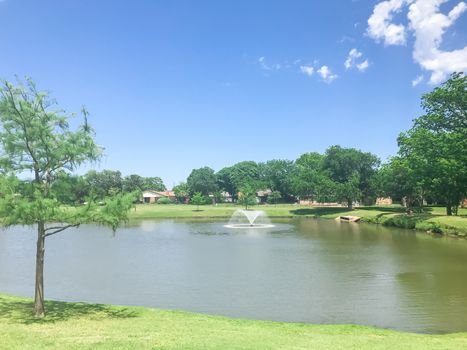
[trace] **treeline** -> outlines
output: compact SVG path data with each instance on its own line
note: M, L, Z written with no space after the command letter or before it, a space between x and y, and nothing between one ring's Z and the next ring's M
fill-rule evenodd
M186 182L174 187L175 194L182 192L192 196L196 193L200 193L205 196L211 195L222 201L223 192L229 193L234 201L249 201L253 202L259 191L266 192L271 201L294 202L298 199L305 199L321 202L346 202L350 208L354 202L370 204L375 201L378 189L374 186L380 161L375 155L350 148L343 148L339 146L332 146L323 154L313 152L304 154L296 161L284 160L272 160L262 163L258 163L251 161L244 161L222 169L216 173L213 169L206 167L192 170Z
M284 160L273 160L263 163L248 161L241 162L216 172L208 167L194 169L185 182L174 188L177 196L188 195L192 196L196 193L217 197L222 200L222 191L230 193L234 201L253 202L258 190L270 189L269 198L289 202L304 199L321 202L344 202L351 208L353 203L374 204L376 197L390 197L395 201L403 201L407 207L421 209L425 203L445 206L447 215L457 214L458 205L467 197L467 79L463 73L454 73L448 81L422 97L422 106L426 114L414 120L412 128L398 136L399 154L382 165L377 156L356 149L332 146L323 154L313 152L304 154L294 161Z
M426 114L416 119L411 129L400 134L398 141L399 150L397 155L383 165L375 154L336 145L328 148L324 154L313 152L304 154L294 161L288 160L272 160L265 162L244 161L222 169L217 172L208 167L193 169L186 181L174 187L175 196L180 203L185 203L188 197L194 203L232 201L244 204L255 204L260 191L270 202L294 202L300 199L321 202L343 202L350 208L356 203L367 205L374 204L377 197L391 197L395 202L402 201L409 208L422 208L425 203L445 205L447 215L457 214L458 205L467 197L467 79L463 73L454 73L449 80L422 97L422 105ZM159 177L145 177L134 175L123 177L119 171L105 170L101 172L89 171L85 176L76 176L63 172L54 179L51 190L56 199L66 204L81 203L88 198L96 200L119 193L149 190L163 191L167 188ZM22 181L20 193L31 197L34 190L32 182Z
M53 182L50 190L52 195L60 202L67 204L79 204L91 200L98 201L116 194L123 193L141 192L147 190L165 191L166 187L160 177L144 177L135 174L123 177L120 171L106 170L99 172L92 170L82 176L69 174L65 172L60 172ZM19 191L23 196L32 197L35 189L33 181L19 181Z

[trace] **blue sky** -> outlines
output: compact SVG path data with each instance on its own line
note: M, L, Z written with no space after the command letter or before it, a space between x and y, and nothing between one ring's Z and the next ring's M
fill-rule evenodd
M328 146L338 144L373 152L384 160L397 152L396 136L411 126L412 119L421 115L420 98L454 70L467 70L467 7L462 1L430 0L247 1L233 0L166 1L48 0L0 0L0 77L12 81L15 75L32 77L40 88L50 90L64 109L77 112L83 104L89 109L98 142L106 148L105 156L98 169L119 169L126 175L161 176L168 187L185 179L193 167L209 166L216 170L243 160L295 159L306 151L324 152Z

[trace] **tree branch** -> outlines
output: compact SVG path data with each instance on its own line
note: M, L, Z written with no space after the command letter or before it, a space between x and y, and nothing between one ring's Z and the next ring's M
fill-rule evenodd
M65 230L72 227L78 227L81 225L79 224L68 224L70 225L60 226L50 227L44 230L46 231L53 230L55 231L50 232L45 234L44 237L47 237L56 234Z

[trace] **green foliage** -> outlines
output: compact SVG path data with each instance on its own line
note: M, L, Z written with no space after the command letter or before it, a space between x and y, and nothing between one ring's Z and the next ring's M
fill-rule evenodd
M120 171L106 170L99 172L92 170L85 175L85 179L88 184L90 191L90 195L94 198L98 199L102 199L106 197L123 191L123 180L122 175Z
M143 183L141 189L142 191L147 190L164 191L168 190L167 189L165 185L160 177L143 177Z
M187 184L189 192L192 195L199 192L206 196L218 189L216 176L214 172L211 168L207 167L197 169L193 169L188 178L187 179Z
M134 193L128 193L116 195L110 198L106 198L104 206L100 206L98 210L93 211L91 216L88 216L88 222L93 222L108 226L109 226L115 231L122 222L128 222L129 213L130 209L134 207L134 202L139 198L139 192ZM88 205L92 208L94 206Z
M54 197L61 203L72 205L81 203L85 202L87 197L89 196L90 190L89 185L82 176L74 176L69 174L65 172L62 172L57 175L57 177L52 184L51 191Z
M261 179L262 179L264 186L261 187L269 188L273 191L281 192L282 196L289 197L292 191L292 183L293 175L295 170L295 166L294 162L287 160L271 160L264 163L260 164Z
M238 200L238 204L244 206L246 210L247 210L249 206L252 206L257 204L256 197L256 190L253 186L246 185L245 186L241 188L239 193Z
M267 200L268 204L277 204L277 203L282 197L281 193L278 191L273 191L270 196L268 196Z
M157 204L162 204L167 205L165 204L170 204L172 203L169 198L163 197L161 199L160 197L157 201Z
M319 202L330 202L335 200L336 187L334 182L329 178L328 173L323 169L324 156L315 152L302 154L297 160L296 159L294 173L292 176L292 190L295 195L302 199L315 200Z
M371 199L375 196L376 189L371 185L373 180L376 175L380 161L375 155L351 148L343 148L339 146L333 146L327 149L323 163L323 169L329 174L329 178L336 183L336 194L339 199L347 202L349 208L352 208L352 202L358 200L363 201Z
M25 86L20 82L16 86L4 80L0 89L0 135L2 151L0 158L0 168L16 173L20 173L24 171L33 173L38 184L40 180L46 180L49 184L56 173L62 170L73 170L85 161L97 160L102 152L102 148L96 145L93 138L93 131L87 122L88 112L83 108L84 123L79 126L77 131L72 132L69 128L69 119L72 117L60 111L51 110L55 103L49 96L47 92L38 91L33 81L28 78Z
M196 205L198 210L199 210L199 205L202 205L206 203L206 197L200 192L196 192L191 198L190 202L192 203L190 204Z
M408 208L411 208L415 201L420 207L423 203L423 199L425 191L426 185L418 172L419 169L415 161L409 161L409 159L400 157L393 157L388 164L383 165L379 174L379 178L380 194L384 196L388 196L396 200L401 201L404 197Z
M266 187L266 184L261 179L261 172L260 165L252 161L244 161L222 169L217 174L218 184L221 189L231 194L234 199L237 199L237 195L241 188L245 187L262 188Z
M160 177L143 177L137 174L133 174L123 178L122 183L122 187L124 192L130 193L135 191L140 192L147 190L161 191L165 191L166 189L165 185Z
M122 179L122 185L123 191L128 192L132 192L136 191L141 192L150 188L145 188L144 178L141 176L136 174L132 174L132 175L127 176Z
M222 191L215 191L212 195L215 203L218 204L218 203L222 203L224 201L224 197L223 196Z
M45 238L58 233L72 226L91 221L110 226L114 230L118 227L119 223L127 219L128 211L133 201L132 195L120 196L106 200L105 205L100 208L91 203L72 211L63 205L63 201L76 200L71 198L63 198L68 189L72 178L66 175L87 161L98 161L103 150L94 142L94 133L88 122L88 112L83 108L83 122L76 131L72 131L69 126L70 115L66 115L63 111L57 110L56 105L47 92L38 91L33 81L27 78L26 84L19 82L16 86L4 80L0 88L0 168L3 174L17 175L24 173L32 174L33 179L28 188L27 197L16 190L12 191L15 182L3 178L1 187L4 192L0 199L0 225L4 226L36 224L38 233L36 254L35 315L44 315L44 299L43 278Z
M450 79L429 93L424 95L422 99L422 104L427 114L416 119L413 126L409 131L400 134L398 140L400 157L407 161L418 185L424 192L428 192L432 197L437 198L446 204L447 214L450 215L455 212L460 201L467 196L467 79L463 73L454 73Z
M175 195L179 203L185 203L187 198L189 197L189 192L188 185L185 183L183 182L178 185L174 186L173 189Z

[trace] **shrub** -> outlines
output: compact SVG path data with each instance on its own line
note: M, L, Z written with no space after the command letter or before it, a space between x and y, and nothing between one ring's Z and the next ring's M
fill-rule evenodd
M157 201L157 204L171 204L171 202L169 198L161 197L163 198L159 198Z

